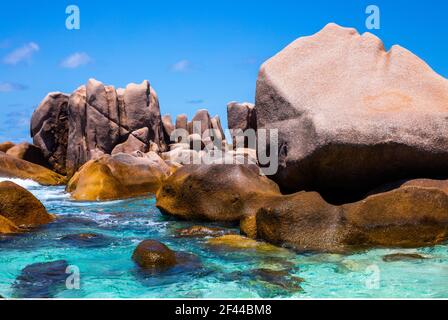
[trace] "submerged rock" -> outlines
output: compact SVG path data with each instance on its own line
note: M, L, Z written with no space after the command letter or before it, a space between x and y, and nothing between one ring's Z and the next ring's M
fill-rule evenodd
M61 241L71 246L81 247L86 248L90 248L103 247L107 246L111 243L111 239L101 234L96 234L84 233L82 234L74 234L63 236L61 239Z
M96 160L92 160L84 165L73 177L70 181L67 187L67 191L71 193L72 199L79 201L104 201L122 199L138 196L150 193L155 193L161 185L163 180L170 174L170 168L160 159L155 159L156 155L145 157L135 157L131 155L123 154L118 154L113 156L105 155Z
M278 253L289 253L289 251L285 249L277 247L267 243L263 242L259 242L242 236L236 235L226 235L216 238L209 239L207 242L208 245L215 248L223 250L243 250L255 251L258 253Z
M178 237L193 238L218 237L231 233L231 231L221 228L216 228L200 226L193 226L191 227L177 230L176 233Z
M434 176L448 172L448 127L446 119L448 115L448 81L434 72L428 65L410 52L398 46L393 46L388 53L379 39L370 33L358 34L355 30L330 24L316 35L300 38L262 65L257 83L256 103L258 129L279 130L279 169L274 178L284 192L294 192L303 190L316 191L331 199L341 200L341 196L360 198L366 192L388 181L417 176Z
M407 253L396 253L398 254L393 254L387 255L383 257L383 261L388 262L408 261L419 261L427 259L421 255L414 253L411 254Z
M66 178L48 169L43 167L8 155L4 153L0 152L0 177L12 178L25 179L30 179L42 185L48 186L51 185L62 185L66 183Z
M14 183L5 181L7 182L0 182L0 215L9 220L14 225L18 227L25 227L23 228L35 227L52 222L55 218L48 213L40 201L33 196L30 192Z
M65 260L60 260L58 261L32 264L23 269L13 285L13 296L17 298L54 298L58 293L66 288L66 280L68 276L66 272L68 264Z

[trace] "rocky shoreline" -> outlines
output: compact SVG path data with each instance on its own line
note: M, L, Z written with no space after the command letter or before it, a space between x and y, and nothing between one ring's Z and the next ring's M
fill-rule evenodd
M272 245L300 252L344 252L374 247L394 247L409 248L431 246L446 242L448 233L448 81L438 75L421 60L407 50L397 46L386 52L380 40L371 34L360 35L354 30L331 24L315 35L298 39L263 65L257 80L256 104L231 102L227 108L230 135L226 135L218 116L212 117L207 110L199 110L190 121L186 115L178 115L175 120L169 115L162 115L157 94L148 81L117 89L92 79L69 95L62 93L49 93L33 114L30 126L33 143L0 143L0 177L30 179L44 185L65 185L73 201L105 201L153 195L161 212L178 219L239 224L243 237L199 228L196 232L217 235L210 245L246 246L272 250ZM0 234L27 232L54 219L29 192L9 182L2 182L0 188ZM172 252L164 245L149 241L140 245L133 256L138 265L152 267L176 265L176 258L190 261L194 258ZM278 161L275 174L263 175L263 168L271 165Z

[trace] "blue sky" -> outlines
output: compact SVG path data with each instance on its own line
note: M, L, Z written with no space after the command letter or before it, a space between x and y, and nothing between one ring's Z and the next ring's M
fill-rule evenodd
M158 93L163 113L193 115L196 109L207 108L212 115L219 114L226 125L226 105L230 100L254 102L256 79L260 64L300 36L313 34L330 22L357 28L360 33L365 32L365 8L372 3L381 8L381 30L372 31L389 47L394 44L400 44L417 54L443 76L448 77L448 28L446 24L448 0L409 1L405 0L315 0L311 1L263 0L156 1L148 0L106 1L100 0L44 1L30 0L25 1L2 1L0 5L0 141L7 140L19 141L29 139L29 118L35 106L51 91L71 92L92 77L116 87L148 79ZM81 12L81 30L68 31L65 26L65 8L72 3L78 5Z

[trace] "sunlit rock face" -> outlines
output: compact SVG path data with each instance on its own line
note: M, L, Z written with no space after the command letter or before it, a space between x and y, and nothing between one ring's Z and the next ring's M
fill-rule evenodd
M435 176L448 172L448 81L437 74L423 61L407 50L399 46L394 46L387 52L381 40L369 33L361 35L355 30L330 24L314 36L299 38L262 65L257 83L256 104L258 129L277 129L279 133L279 149L280 167L274 178L284 191L316 190L324 194L359 194L390 180L420 176Z

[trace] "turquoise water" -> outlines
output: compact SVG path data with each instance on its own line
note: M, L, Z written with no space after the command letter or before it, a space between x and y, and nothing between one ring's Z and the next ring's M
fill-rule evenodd
M27 181L21 181L46 207L48 211L58 216L57 221L31 233L17 236L0 238L0 295L8 298L18 296L13 285L24 267L37 263L64 260L80 269L81 286L79 290L58 289L52 297L59 298L448 298L448 246L407 250L373 250L352 255L334 255L328 254L302 255L281 253L277 254L265 254L248 251L227 251L210 248L204 239L177 238L175 230L198 224L172 220L161 215L155 206L155 199L151 197L105 203L72 203L62 187L42 187ZM201 266L181 268L161 275L143 275L136 267L131 259L133 251L139 242L146 239L157 239L175 250L194 254L201 260ZM93 233L103 236L97 243L90 245L80 245L75 242L62 241L64 236L82 233ZM384 262L382 256L393 253L418 253L428 259L412 261ZM284 271L275 277L266 276L267 270Z

